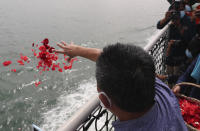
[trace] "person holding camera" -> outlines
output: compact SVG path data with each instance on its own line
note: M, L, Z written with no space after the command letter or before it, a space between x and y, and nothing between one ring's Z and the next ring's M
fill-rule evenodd
M186 59L185 53L185 49L186 49L188 44L195 35L196 33L196 27L195 23L191 20L189 16L186 15L186 12L190 10L190 8L185 8L187 7L184 2L185 1L179 1L175 0L169 8L169 10L170 11L166 12L165 18L159 21L157 25L158 30L159 29L163 28L171 19L171 23L169 26L169 32L168 36L169 41L166 53L166 61L165 61L167 69L168 80L168 84L171 89L176 82L181 73L180 70L180 66L183 64Z

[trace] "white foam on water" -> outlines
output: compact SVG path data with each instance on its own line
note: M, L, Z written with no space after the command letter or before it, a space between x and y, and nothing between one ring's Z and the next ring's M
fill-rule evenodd
M95 78L90 78L89 80L80 82L80 83L77 90L74 93L70 94L65 93L60 96L57 100L58 101L54 108L42 114L42 118L44 119L43 124L39 126L45 131L55 131L63 124L75 113L76 113L79 108L85 104L93 95L97 94L96 87L96 82Z

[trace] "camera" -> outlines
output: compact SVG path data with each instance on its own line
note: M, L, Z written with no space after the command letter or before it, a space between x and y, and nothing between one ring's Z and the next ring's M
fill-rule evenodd
M183 0L175 0L171 5L169 9L172 11L172 16L171 14L170 20L175 20L180 18L180 12L181 4L183 4Z

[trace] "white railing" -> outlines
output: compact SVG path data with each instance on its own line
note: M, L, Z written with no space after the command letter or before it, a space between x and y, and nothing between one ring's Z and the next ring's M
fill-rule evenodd
M101 106L99 105L99 101L97 97L98 96L93 96L89 102L79 109L79 111L73 116L56 131L71 131L84 130L88 130L88 129L93 123L95 120L95 127L97 131L97 122L99 118L100 117L105 114L106 114L106 118L105 125L99 130L101 130L104 128L106 128L106 130L112 130L108 125L110 121L113 121L113 115L110 116L112 117L108 117L108 113L106 110L102 110ZM155 64L157 73L163 73L164 71L164 56L166 48L167 43L168 41L167 36L168 24L164 29L160 30L154 37L144 48L147 51L154 57Z
M99 105L99 101L97 97L98 96L93 96L90 101L86 104L84 105L86 106L81 107L78 112L67 121L64 125L60 127L57 131L75 131L88 117Z

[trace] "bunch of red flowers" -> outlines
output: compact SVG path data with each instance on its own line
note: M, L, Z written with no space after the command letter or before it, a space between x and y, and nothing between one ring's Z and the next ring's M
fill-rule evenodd
M184 119L185 122L190 125L197 129L200 129L200 105L198 105L198 104L187 100L182 98L180 98L179 101L180 106L182 115Z
M45 39L40 43L44 44L38 47L38 45L35 46L39 49L39 54L38 52L37 54L35 49L32 49L33 52L35 57L37 57L39 60L37 67L39 69L41 69L41 71L49 71L51 69L53 71L57 70L56 69L60 72L62 72L63 71L60 63L56 61L58 60L58 55L57 53L53 53L53 51L54 47L52 47L49 45L49 40L47 38ZM74 60L76 60L76 58L69 60L69 65L66 65L64 62L63 65L64 70L71 69L72 67L72 63L73 65ZM67 58L65 54L64 56L64 58L67 62L68 56ZM35 44L33 42L32 46L34 47Z
M52 47L49 45L49 41L46 37L41 43L43 45L40 45L32 43L32 47L35 49L32 49L33 55L39 60L37 65L36 68L40 70L40 74L41 73L44 71L49 71L51 69L53 71L57 70L56 69L60 72L61 72L64 70L62 69L67 70L72 68L72 65L75 60L77 60L78 59L74 58L69 61L69 56L68 58L65 54L64 56L64 60L67 62L63 62L62 65L57 61L58 59L58 54L53 52L54 47ZM25 62L27 63L31 62L30 61L29 57L26 56L21 53L20 55L20 59L17 60L17 63L22 66L26 65L25 64ZM2 62L3 66L8 66L12 64L12 61L9 60ZM34 82L36 87L41 84L41 81ZM16 69L12 69L9 71L16 72ZM37 54L37 50L38 48L39 52Z
M17 63L20 65L24 65L24 61L25 62L29 63L30 62L28 57L27 56L23 56L22 52L20 55L20 59L17 60ZM8 60L6 61L5 61L2 63L4 67L5 66L6 68L6 66L10 66L12 63L12 61ZM9 71L16 72L16 69L12 69Z

